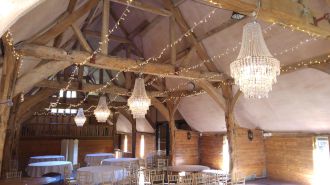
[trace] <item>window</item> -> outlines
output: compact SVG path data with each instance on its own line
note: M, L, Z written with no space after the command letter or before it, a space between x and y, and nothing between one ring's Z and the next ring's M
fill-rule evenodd
M125 135L124 138L124 152L128 152L128 142L127 135Z
M52 114L56 114L57 112L57 108L52 108L51 111Z
M58 113L60 114L64 114L64 109L58 109Z
M329 142L328 137L325 137L319 136L315 138L314 148L313 155L314 172L313 175L313 184L321 185L325 185L329 183L328 179L330 168L329 149Z
M60 90L59 95L60 98L63 98L65 93L65 97L68 98L77 98L77 92L75 91L65 91L65 92L62 90Z
M229 172L230 161L229 148L227 137L228 136L224 136L223 139L222 155L223 155L222 169L227 172Z
M145 148L145 144L144 135L141 135L140 144L140 158L144 158Z
M52 114L77 114L77 109L61 109L53 108L50 110Z
M63 97L64 93L64 91L62 90L60 90L59 95L61 97Z

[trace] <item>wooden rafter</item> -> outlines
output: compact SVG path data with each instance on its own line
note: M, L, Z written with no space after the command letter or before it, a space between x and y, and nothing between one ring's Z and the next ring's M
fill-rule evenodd
M130 44L131 42L131 41L123 37L117 36L113 34L111 34L110 36L109 34L109 39L120 43ZM100 38L101 33L98 31L86 30L85 29L83 33L88 36L99 38Z
M166 120L166 121L170 121L170 114L166 106L156 98L154 97L152 98L151 99L151 103L161 114Z
M258 18L270 23L277 22L282 23L286 25L291 25L300 29L298 30L303 30L311 33L325 37L330 37L330 30L327 28L323 28L313 25L312 18L312 14L302 14L305 10L305 6L299 2L301 1L282 1L278 2L275 0L263 0L261 6L258 16ZM237 0L233 0L229 1L225 0L212 0L216 3L219 3L221 6L221 8L241 13L242 14L250 14L256 10L256 0L247 0L243 1ZM202 0L203 3L209 4L209 2L205 0Z
M48 30L44 33L34 40L33 39L33 43L42 44L46 44L51 40L62 33L77 20L82 16L85 14L95 6L98 2L98 0L89 0L88 2L83 5L78 9L58 22Z
M137 0L130 2L130 6L135 8L141 10L151 13L164 16L171 16L171 12L168 11L164 9L155 7L151 5L143 3ZM125 0L112 0L110 1L118 3L120 4L127 5L127 1Z
M146 64L141 67L136 66L141 65L142 61L124 58L106 56L102 55L97 55L94 63L87 62L86 65L91 66L97 68L110 69L120 71L128 71L132 72L149 74L153 75L162 76L173 78L179 78L192 80L197 79L206 79L209 81L222 81L226 79L224 74L215 72L200 72L195 70L191 70L187 72L182 72L178 74L174 74L176 70L174 66L165 64L156 64L152 63ZM23 55L36 57L41 59L54 60L65 61L70 64L80 63L86 59L89 55L88 53L80 51L76 51L66 52L65 50L57 48L30 44L22 45L19 50Z

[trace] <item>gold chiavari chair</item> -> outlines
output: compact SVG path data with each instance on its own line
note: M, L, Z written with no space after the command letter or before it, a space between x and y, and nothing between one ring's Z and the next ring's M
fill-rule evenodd
M182 177L179 182L178 184L181 185L193 185L193 180L192 176L184 176L186 177Z
M69 167L65 167L64 170L64 183L67 185L75 185L77 184L77 180L72 178L71 175L72 172L67 168Z
M21 179L22 173L21 171L8 171L10 172L6 172L6 179L15 179L13 178Z
M164 185L164 174L157 174L155 175L151 175L151 185Z
M169 175L168 173L167 178L168 185L169 184L177 184L179 181L179 175Z
M207 175L202 173L197 173L193 174L193 180L195 185L205 185L207 182Z
M79 185L91 185L93 184L92 179L93 181L92 174L88 172L80 172L78 173L77 174L77 181Z

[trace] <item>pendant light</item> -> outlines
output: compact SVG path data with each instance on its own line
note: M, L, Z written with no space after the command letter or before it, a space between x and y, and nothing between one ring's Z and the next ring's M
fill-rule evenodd
M145 87L144 79L140 77L136 79L135 82L134 88L131 96L128 100L128 106L132 113L134 118L144 118L148 110L150 105L151 105L151 101L146 92Z
M111 112L108 107L107 105L106 98L105 96L101 96L99 99L98 105L96 109L94 110L94 114L98 122L106 122L111 113Z
M86 118L84 114L83 108L79 108L77 114L74 119L75 122L78 127L82 127L86 121Z

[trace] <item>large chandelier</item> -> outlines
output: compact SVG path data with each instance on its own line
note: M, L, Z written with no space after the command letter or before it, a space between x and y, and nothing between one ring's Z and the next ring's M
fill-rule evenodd
M84 124L86 120L86 118L84 114L83 108L79 108L77 114L74 119L75 122L78 127L82 127Z
M268 97L268 92L272 90L272 85L277 82L276 78L280 73L280 63L277 59L272 56L267 47L263 37L260 25L255 21L245 25L243 28L243 35L242 42L239 54L236 60L230 64L230 69L231 75L235 80L235 82L243 93L246 98L261 98Z
M150 105L151 105L151 101L146 92L145 87L144 79L140 78L136 78L134 88L131 96L128 100L128 106L132 113L134 118L144 118L144 117L148 110Z
M106 122L111 113L111 112L108 107L107 105L106 98L105 96L101 96L99 100L97 108L94 110L94 114L98 122Z

